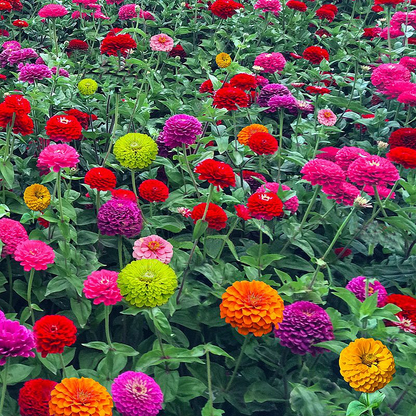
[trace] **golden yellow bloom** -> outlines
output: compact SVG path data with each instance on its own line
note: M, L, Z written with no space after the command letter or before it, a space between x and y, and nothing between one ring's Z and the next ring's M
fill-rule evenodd
M251 136L256 133L261 132L268 133L268 129L264 126L259 124L252 124L246 127L245 127L239 132L237 137L239 142L240 143L244 145L248 145L248 142Z
M216 62L219 68L226 68L231 64L232 60L230 56L226 53L221 53L216 56Z
M81 94L84 95L90 95L94 94L97 90L98 89L98 85L96 81L92 79L87 78L82 80L81 80L78 85L78 89Z
M44 186L40 184L33 184L25 189L24 195L24 199L25 203L30 210L35 211L42 211L46 209L49 205L51 201L51 196L49 190Z
M341 352L339 360L340 372L344 379L354 390L367 393L372 393L386 386L392 379L395 372L395 365L393 356L389 349L380 341L372 339L361 338L350 343L348 347L344 348Z

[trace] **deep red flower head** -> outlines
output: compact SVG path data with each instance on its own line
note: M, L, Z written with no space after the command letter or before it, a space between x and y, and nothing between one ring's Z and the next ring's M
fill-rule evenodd
M4 12L12 10L12 5L7 1L0 1L0 11Z
M371 40L375 38L375 37L379 37L380 34L382 30L380 27L376 26L377 27L368 28L364 28L364 32L362 35L363 38L368 38Z
M81 111L77 109L69 109L71 110L66 110L64 113L71 116L75 117L81 125L83 129L88 129L90 122L90 118L91 120L92 121L97 120L97 116L93 115L90 115Z
M387 159L391 161L401 165L407 169L416 169L416 150L411 148L403 147L395 147L389 151L386 155Z
M89 47L87 42L84 41L79 39L71 39L68 44L67 49L71 51L77 50L81 50L83 51L88 50Z
M304 89L310 94L316 95L318 94L322 95L330 93L331 91L330 89L323 87L309 86Z
M266 178L261 174L253 171L243 170L243 180L247 182L253 192L257 190L262 184L263 183L267 182ZM262 182L259 181L254 178L259 178Z
M416 299L410 296L398 294L392 294L387 297L385 304L394 304L402 309L402 311L395 315L399 318L399 322L395 322L387 321L386 324L388 326L396 326L407 332L411 333L416 334Z
M135 202L137 201L137 198L133 191L122 189L112 189L111 192L112 198L115 199L129 200Z
M224 210L219 206L213 203L210 203L207 212L205 219L208 223L208 228L214 229L218 231L226 227L227 216ZM193 208L191 215L192 221L193 219L194 224L200 219L202 219L206 208L206 203L201 203Z
M40 379L41 378L27 381L19 391L18 403L21 416L49 416L49 401L51 397L51 392L57 384L55 381Z
M194 172L199 174L198 179L203 180L207 180L211 184L217 187L217 189L232 186L234 187L236 185L235 176L234 172L230 165L223 162L212 160L214 159L206 159L198 164L195 169Z
M207 93L214 94L214 90L212 81L209 79L202 83L199 89L199 92L202 93ZM219 81L223 84L221 88L230 87L230 84L228 83L224 83L223 81Z
M228 87L223 87L215 92L213 106L217 108L225 108L229 111L234 111L238 110L238 107L248 107L249 103L249 98L247 94L242 90L238 88Z
M329 37L333 36L325 29L321 28L317 30L316 29L315 35L321 37Z
M403 3L403 0L375 0L374 2L375 6L382 5L386 5L395 6L401 3Z
M325 58L328 62L329 60L329 55L327 50L317 46L311 46L307 48L306 48L303 53L303 58L309 61L313 64L319 64Z
M401 128L391 133L388 141L391 149L393 149L396 147L407 147L416 150L416 128Z
M279 197L275 193L271 192L256 192L248 198L247 203L247 207L252 217L258 219L272 220L275 217L279 217L284 215L283 207L283 203Z
M13 26L21 28L25 28L29 26L29 25L25 20L17 19L18 20L14 20L12 24L13 24Z
M371 10L377 13L384 11L384 8L380 5L375 5L377 6L373 6L372 5Z
M37 220L38 223L43 227L47 229L48 227L49 229L50 222L41 217L38 217Z
M259 132L252 134L249 138L248 145L253 152L260 155L269 154L273 154L277 151L278 147L278 142L271 134L263 132Z
M236 213L237 216L245 221L246 221L252 218L252 217L248 208L245 206L241 204L234 206Z
M352 254L352 250L348 248L341 247L339 248L335 248L334 251L335 255L336 255L341 259L349 256Z
M164 202L169 196L169 190L167 186L162 182L158 180L154 179L150 179L143 181L140 185L138 189L140 197L150 202Z
M334 5L330 4L326 4L317 9L315 15L320 19L325 19L331 22L333 21L338 11L337 7Z
M187 55L183 47L179 44L175 46L174 46L170 52L167 54L171 57L175 57L179 56L181 58L181 62L185 62Z
M80 140L82 137L82 126L74 116L66 115L57 115L52 117L47 121L45 129L47 134L51 140L56 141L69 142L73 140Z
M305 12L307 9L307 5L304 3L300 1L294 0L289 0L286 4L286 5L288 8L302 12Z
M238 3L232 0L216 0L209 8L214 15L219 17L222 19L226 19L233 16L236 12L236 10L240 9L240 8L244 9L244 6L240 3Z
M114 173L110 170L106 168L101 167L97 167L89 170L86 174L84 180L85 184L89 185L90 187L99 191L106 191L114 189L116 185L116 177Z
M137 48L137 44L133 38L128 34L115 35L111 31L103 40L101 44L100 49L101 54L105 54L109 56L118 56L119 53L123 56L127 56L129 50ZM117 29L113 29L114 32Z
M13 132L16 134L28 135L33 133L33 121L28 115L31 109L30 102L21 95L15 94L17 95L7 95L4 100L4 102L0 104L0 127L5 128L12 123L14 117Z
M76 342L76 337L77 329L72 320L60 315L47 315L35 322L33 329L37 351L40 352L42 357L46 357L49 353L56 354L62 354L65 346L70 346Z
M239 74L238 74L231 78L230 83L231 86L243 90L252 90L256 89L257 85L257 81L255 76L243 73Z

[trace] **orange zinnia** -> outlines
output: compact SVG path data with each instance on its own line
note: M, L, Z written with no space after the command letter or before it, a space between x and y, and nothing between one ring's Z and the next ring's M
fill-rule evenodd
M104 386L92 379L82 377L81 379L75 378L64 378L61 383L57 384L51 393L51 398L49 402L49 411L52 416L64 415L91 416L112 416L113 401L111 397Z
M240 144L247 145L250 138L253 134L261 132L268 133L268 129L264 126L259 124L251 124L240 131L237 137Z
M238 281L228 288L222 297L223 300L220 306L221 316L228 323L233 327L237 327L240 334L245 335L252 333L256 336L261 336L272 331L273 325L277 329L280 323L283 319L283 312L284 306L283 301L275 289L261 281Z

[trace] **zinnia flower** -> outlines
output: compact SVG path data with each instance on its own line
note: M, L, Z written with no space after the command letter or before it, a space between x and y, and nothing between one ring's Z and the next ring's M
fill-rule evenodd
M232 60L229 54L222 52L223 53L219 53L216 57L216 62L219 68L226 68L231 64Z
M119 375L114 381L112 385L112 395L117 411L123 416L156 416L162 408L162 405L164 397L160 387L151 377L141 372L128 371Z
M399 320L399 322L389 321L385 321L386 326L396 326L404 331L409 333L416 334L416 299L410 296L398 294L392 294L387 297L385 304L393 304L397 306L403 310L396 314L396 316Z
M399 81L404 81L409 82L411 78L411 72L404 66L400 64L389 63L379 65L372 73L371 78L372 84L381 92L383 92L392 84Z
M120 163L121 165L130 169L143 169L149 166L156 158L158 151L158 147L154 140L147 135L138 133L128 133L117 140L114 146L113 152L116 158Z
M90 114L85 113L77 109L70 109L63 112L67 115L69 115L75 117L84 129L88 129L90 122L97 120L97 116Z
M274 74L273 73L283 70L286 64L286 60L282 54L277 52L271 53L263 53L257 56L254 61L254 65L262 68L261 72Z
M130 263L120 271L117 283L121 293L128 303L137 307L147 307L152 308L156 306L160 306L166 303L174 292L177 286L177 277L173 269L169 266L156 259L143 259L141 260L136 260Z
M130 50L137 48L137 44L132 37L128 34L108 34L103 40L101 44L100 49L101 54L105 54L109 56L117 56L120 54L126 57Z
M259 132L251 135L248 142L248 145L251 150L257 154L262 155L266 154L269 155L273 154L277 151L278 147L278 142L273 136L268 133L263 132Z
M325 147L318 150L320 153L319 152L316 156L316 158L321 159L323 159L331 161L335 163L336 161L336 156L337 152L341 149L334 147Z
M248 145L249 140L252 135L259 132L268 133L268 129L264 126L259 124L252 124L246 127L245 127L239 132L237 136L239 143L240 143L244 145Z
M174 42L172 38L162 33L162 34L155 35L150 38L150 46L153 51L156 51L169 52L173 49Z
M372 156L367 152L361 148L350 146L345 146L337 151L335 156L335 160L336 164L340 166L344 171L347 171L349 166L357 159Z
M219 206L213 203L209 203L209 206L206 215L205 220L208 224L208 228L214 229L218 231L226 227L227 216L224 210ZM191 216L194 224L200 219L202 219L206 208L206 203L200 203L193 208Z
M252 333L257 337L271 332L273 327L278 328L283 319L283 312L284 306L283 301L275 289L263 282L255 281L235 281L233 285L228 287L222 297L222 302L220 305L220 314L223 319L233 327L237 327L240 334L245 335Z
M73 321L61 315L47 315L36 321L33 328L36 346L36 350L41 353L42 357L44 358L49 354L62 354L64 350L65 346L70 346L76 342L76 337L77 329L74 324Z
M119 15L120 20L128 20L133 19L138 17L138 16L137 12L141 9L138 5L134 4L129 4L121 6L118 12L118 17Z
M25 203L30 210L37 211L44 211L49 205L51 201L51 196L49 191L44 185L38 184L33 184L25 189L23 196Z
M23 82L27 82L32 85L35 81L40 81L46 78L52 78L52 73L51 69L47 66L43 64L30 64L28 63L24 65L19 63L19 73L18 80Z
M108 191L113 189L116 185L116 177L114 173L109 169L100 167L96 167L89 170L86 174L84 179L84 183L88 185L93 189L97 189L99 191Z
M345 181L345 174L343 170L336 164L328 160L322 159L313 159L304 165L301 171L304 180L309 181L312 185L331 186L336 186L340 183Z
M283 209L283 203L279 197L275 193L271 192L256 192L248 198L247 203L247 207L249 210L252 217L258 219L272 220L273 218L282 216L284 214Z
M354 294L360 302L364 302L367 298L377 292L377 306L380 307L384 306L385 301L387 298L387 292L383 285L377 280L373 279L369 279L368 289L368 293L366 296L366 282L367 278L364 276L359 276L354 278L347 284L346 288Z
M199 174L198 179L201 180L207 180L211 184L217 187L217 190L236 185L235 176L234 172L230 165L223 162L216 161L212 159L206 159L197 165L194 171L195 173Z
M263 183L267 182L266 178L261 174L259 173L246 170L243 170L243 179L250 187L250 188L253 192L257 190L261 185Z
M47 121L45 129L47 134L51 140L56 141L69 142L73 140L78 140L82 138L82 126L74 116L64 115L55 115Z
M246 221L252 218L252 217L248 208L245 206L241 204L234 206L236 213L237 216L245 221Z
M122 297L119 289L117 285L118 273L113 271L102 269L91 273L84 282L83 291L84 294L87 299L94 299L93 302L96 305L103 303L107 306L116 304L122 300Z
M44 148L39 155L37 165L48 168L48 169L52 168L54 172L58 172L62 168L71 168L75 167L79 161L79 155L77 151L72 147L66 144L51 144Z
M150 179L143 181L140 185L138 189L140 197L150 202L164 202L169 196L169 190L167 186L162 182L158 180L154 179Z
M256 192L272 192L276 194L277 195L279 191L280 187L283 191L291 191L290 187L286 185L273 182L266 182L258 188ZM289 211L293 214L297 212L299 205L299 201L297 196L292 196L292 197L286 200L283 204L285 209Z
M339 204L343 204L348 206L352 206L356 198L360 196L360 191L357 187L350 183L345 181L346 182L341 182L335 185L323 186L322 191L327 195L328 199L333 199Z
M396 147L390 150L386 155L387 159L393 162L397 163L401 165L407 169L416 169L416 150L411 148L403 147Z
M38 271L41 270L46 270L49 264L54 264L55 254L52 248L42 241L38 240L25 240L16 247L14 254L15 260L19 262L24 269L24 271L29 271L33 268Z
M96 81L92 79L89 78L85 78L78 83L78 89L81 94L85 96L88 96L93 94L97 91L98 87L98 85Z
M49 403L49 412L50 416L65 416L75 414L81 416L112 416L113 401L111 397L104 386L92 379L83 377L81 378L65 378L58 384L54 388L51 393L51 399Z
M410 148L416 150L416 128L399 128L391 133L388 142L392 150L396 147L405 147Z
M397 98L397 101L403 104L404 104L408 105L412 107L416 106L416 90L409 90L411 91L406 91L401 93Z
M392 379L395 372L395 365L393 355L384 344L380 341L372 339L360 338L351 343L345 348L341 352L339 360L340 372L344 379L354 390L366 393L372 393L385 387Z
M129 200L133 202L137 202L137 198L133 191L122 189L113 189L110 191L113 199Z
M320 62L325 58L328 62L329 60L329 56L328 51L320 47L316 46L311 46L307 48L306 48L303 53L303 58L309 61L313 64L320 64Z
M189 145L195 143L197 136L202 134L202 126L197 118L184 114L178 114L171 117L166 121L161 135L164 143L167 147L172 148L178 147L184 144Z
M105 235L121 235L130 238L137 236L140 232L142 228L142 214L136 203L129 200L121 199L111 199L101 206L99 209L97 217L97 226L101 233Z
M256 77L252 75L242 73L234 76L230 79L230 86L244 90L252 90L256 89L257 85Z
M145 259L156 259L168 265L171 260L173 255L173 248L172 244L160 237L156 235L152 235L145 237L141 238L135 241L133 248L133 257L138 260Z
M58 383L54 381L39 378L27 381L19 391L18 403L21 416L49 416L49 401L51 397L51 392Z
M14 256L17 247L22 241L28 240L28 236L27 232L24 227L20 222L4 217L0 218L0 240L3 244L1 255L3 257L10 255Z
M186 60L187 55L183 47L179 44L177 44L177 45L173 47L171 51L168 53L169 57L180 57L181 62L185 62Z
M300 1L294 0L289 0L286 4L286 6L290 9L296 10L301 12L305 12L307 9L307 5L304 3Z
M275 336L280 338L280 344L291 349L291 353L303 355L309 353L314 356L327 351L323 348L313 346L314 344L334 339L333 328L330 318L324 309L313 303L306 301L298 301L286 306L283 312L283 321L280 323L279 328L274 330Z
M213 106L217 108L225 108L229 111L236 111L240 107L249 107L249 99L246 93L242 90L237 88L229 87L223 87L216 91L214 97Z
M69 13L68 12L66 8L63 6L59 4L49 4L43 7L42 7L38 13L39 16L43 18L53 18L62 17Z
M254 6L254 9L259 9L263 11L264 12L270 12L274 14L275 16L279 16L279 12L282 10L282 6L279 0L257 0L257 1Z
M244 6L240 3L238 3L232 0L218 0L214 1L209 8L214 15L219 17L222 19L226 19L233 16L235 13L236 15L237 10L241 8L244 9Z
M329 109L323 109L318 111L317 118L319 123L325 126L334 126L337 120L337 116Z
M291 94L288 88L285 86L281 84L269 84L262 88L262 89L257 99L257 102L259 106L264 107L268 107L270 99L275 96L284 96L289 95ZM270 110L273 111L275 110Z

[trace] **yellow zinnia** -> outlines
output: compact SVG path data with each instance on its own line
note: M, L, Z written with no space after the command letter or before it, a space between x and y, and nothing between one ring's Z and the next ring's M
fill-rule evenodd
M79 92L83 95L90 95L94 94L97 90L98 89L98 85L96 81L92 79L87 78L82 80L78 83L78 88Z
M395 372L395 364L393 356L389 349L380 341L372 339L360 338L351 343L345 348L341 352L339 360L340 372L344 379L354 390L367 393L372 393L386 386L392 379Z
M230 56L226 53L221 53L216 56L216 62L219 68L226 68L231 64L232 60Z
M42 211L46 209L49 205L51 201L51 196L49 190L44 186L40 184L33 184L25 189L24 195L23 195L25 203L30 210L35 211Z

